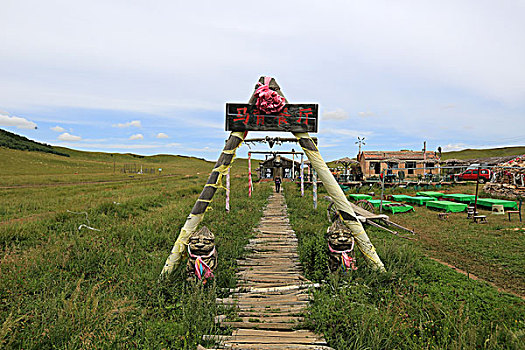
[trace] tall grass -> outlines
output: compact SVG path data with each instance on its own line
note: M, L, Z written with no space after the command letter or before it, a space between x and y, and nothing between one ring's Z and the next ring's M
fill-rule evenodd
M247 199L246 178L232 176L232 210L227 214L224 210L224 191L219 191L204 222L216 235L219 262L215 280L204 286L186 281L183 265L169 279L161 283L157 281L162 266L174 242L204 183L192 183L191 179L167 179L132 190L118 187L112 190L118 201L104 196L104 191L98 191L92 202L80 203L83 199L72 188L71 193L88 213L91 226L102 231L78 230L78 226L85 223L85 216L66 213L63 207L49 217L36 220L11 223L0 226L0 348L48 349L153 348L194 349L204 334L216 333L214 318L217 314L229 311L218 309L214 302L224 288L235 286L235 261L243 252L243 248L259 218L270 189L270 186L256 186L253 198ZM83 193L95 187L79 187Z
M307 326L323 334L331 346L337 349L518 349L525 347L525 304L521 299L498 291L484 283L471 280L425 257L417 245L376 229L366 229L387 269L387 273L378 273L364 266L362 255L358 254L359 270L346 274L329 274L327 266L327 250L324 235L329 224L326 215L326 203L320 202L317 210L313 210L311 196L308 192L304 198L300 198L299 191L292 185L286 184L286 197L292 225L298 234L300 256L307 277L317 281L325 281L320 289L313 292L314 299L306 318Z

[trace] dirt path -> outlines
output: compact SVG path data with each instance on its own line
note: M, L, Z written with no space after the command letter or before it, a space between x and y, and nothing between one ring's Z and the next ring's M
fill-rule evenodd
M220 336L221 345L229 349L330 349L323 337L308 330L298 329L309 298L307 288L314 286L302 276L297 250L297 238L289 223L284 196L280 193L273 193L269 199L269 204L265 209L255 237L246 248L251 251L246 258L239 260L238 285L232 297L222 300L223 303L234 304L238 307L238 315L240 319L235 322L222 321L220 325L235 328L231 336Z
M53 183L32 184L14 185L4 186L0 186L0 189L19 189L28 188L51 187L55 187L70 186L90 184L98 184L119 183L137 181L150 181L177 176L181 176L176 174L170 175L155 175L155 177L145 178L131 178L133 177L122 179L110 180L88 181L73 182Z

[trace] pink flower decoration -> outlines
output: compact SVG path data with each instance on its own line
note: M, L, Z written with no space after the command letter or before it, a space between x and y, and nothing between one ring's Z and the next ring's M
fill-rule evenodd
M258 87L255 92L255 96L257 96L256 106L258 110L266 114L278 113L284 108L285 104L285 99L276 92L269 88L270 77L264 77L264 84L258 83Z

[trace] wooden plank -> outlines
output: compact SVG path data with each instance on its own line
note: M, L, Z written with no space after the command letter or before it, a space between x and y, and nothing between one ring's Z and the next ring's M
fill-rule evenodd
M237 260L238 268L236 274L238 278L237 288L228 290L233 294L228 298L216 300L220 303L237 305L237 315L243 321L235 320L229 321L222 316L215 321L222 326L237 328L231 336L221 336L223 347L233 349L329 349L323 338L307 330L295 330L301 327L302 315L306 310L310 297L305 289L320 286L310 282L303 277L297 253L297 237L289 225L283 197L275 194L271 199L264 215L273 215L262 219L255 236L245 248L253 250L245 258Z
M294 323L284 323L262 322L221 322L220 325L223 326L228 326L238 328L251 328L256 329L277 330L291 330L298 327L298 324Z

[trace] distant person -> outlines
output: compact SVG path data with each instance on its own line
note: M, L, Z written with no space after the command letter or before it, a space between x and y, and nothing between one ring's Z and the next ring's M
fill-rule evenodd
M278 176L274 179L275 183L275 190L278 194L280 191L280 186L282 181L280 177Z

